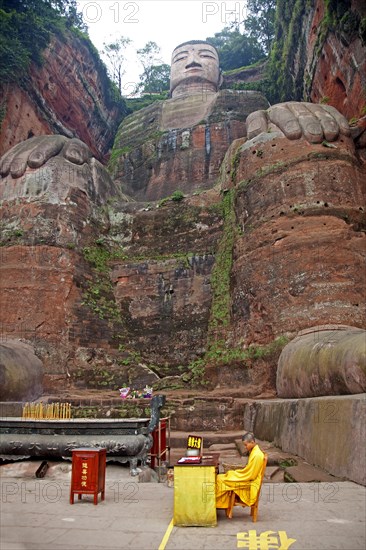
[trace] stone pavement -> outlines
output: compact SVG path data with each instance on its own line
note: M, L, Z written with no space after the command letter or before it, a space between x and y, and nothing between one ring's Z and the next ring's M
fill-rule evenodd
M218 510L218 526L213 528L185 527L172 527L174 490L163 483L139 483L137 478L129 476L129 467L108 463L106 473L106 497L95 506L90 496L84 496L80 502L76 498L74 506L69 504L69 494L71 474L71 464L67 462L52 463L44 479L35 478L34 473L41 461L28 461L21 463L0 465L1 483L1 550L116 550L131 548L138 550L192 550L209 549L214 550L244 548L252 550L263 550L276 548L296 550L315 549L364 550L366 545L365 516L366 488L354 483L345 481L313 483L264 483L262 491L257 524L252 523L247 509L235 508L232 520L228 520L222 510Z

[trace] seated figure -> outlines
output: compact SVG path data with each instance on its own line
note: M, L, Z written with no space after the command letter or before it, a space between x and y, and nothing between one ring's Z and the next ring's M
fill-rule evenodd
M216 508L225 509L229 508L233 491L245 505L252 506L257 499L261 484L261 474L264 458L264 454L256 442L254 435L251 433L246 433L243 437L243 443L249 453L249 458L248 463L242 470L229 470L226 474L217 474L216 485Z
M101 331L94 328L102 321L84 304L81 294L89 275L83 256L91 243L99 243L101 235L114 239L134 251L148 250L153 240L162 242L161 251L188 252L205 253L217 250L212 225L204 223L199 210L192 210L195 218L178 213L185 226L178 227L188 238L178 242L176 233L170 230L169 250L154 230L164 228L165 211L127 203L129 198L120 194L121 190L139 201L159 200L178 189L190 196L189 200L208 204L221 201L220 191L237 186L236 217L243 234L238 233L233 273L231 323L234 343L270 342L277 335L305 327L308 321L299 315L313 307L310 319L324 324L327 317L338 323L353 324L356 317L362 280L358 260L362 241L356 231L337 218L336 237L326 224L332 211L361 216L361 171L349 153L351 149L350 129L344 117L330 106L293 102L270 106L261 93L219 89L221 78L216 50L205 42L192 41L180 45L173 51L170 99L155 103L122 120L111 161L112 178L80 140L57 136L37 136L16 145L0 161L0 194L4 208L3 227L9 237L2 249L3 265L11 274L4 285L10 292L4 292L3 325L8 326L7 335L16 337L21 324L59 342L58 330L62 332L65 349L78 345L90 345L92 336L98 345ZM196 269L180 271L159 263L157 283L147 282L152 272L129 272L124 264L113 276L113 291L121 311L128 311L132 321L131 341L140 332L146 354L155 359L155 348L170 366L172 357L196 349L205 350L210 303L209 280L212 256L208 255L198 283ZM314 266L335 256L328 251L340 249L339 242L351 243L345 284L347 288L347 308L337 295L331 302L328 293L340 284L325 287L322 283L323 271L320 267L319 279L324 291L324 307L318 309L319 294L313 294ZM28 290L29 255L39 271L51 278L44 286L34 285ZM314 233L314 242L319 240L318 225L327 235L316 248L316 261L306 263L307 251L314 248L312 239L303 239ZM336 188L326 174L339 169L345 173L344 182ZM197 314L196 295L187 293L187 279L204 297L201 309ZM316 216L298 216L294 225L293 217L306 200ZM271 174L281 167L291 181L284 184L279 174ZM17 288L32 292L32 301L24 299L24 291L12 292L16 282ZM173 299L166 300L165 284L174 291ZM67 306L54 307L55 300L68 298ZM193 196L198 188L210 190L201 197ZM251 181L257 175L269 174L268 180ZM333 314L336 303L341 303L339 316ZM216 214L212 208L206 217L210 222ZM145 303L141 300L144 288L149 288ZM146 335L146 326L154 326L151 335ZM90 315L90 327L85 328L85 317ZM283 289L284 281L289 281L289 293ZM356 276L350 279L349 270L353 267ZM298 172L287 175L299 165L300 181ZM63 357L59 361L61 371L65 363ZM321 207L327 219L319 217ZM331 264L329 274L337 273ZM346 165L345 158L350 158L350 168ZM239 185L244 179L252 184ZM301 154L306 159L299 164ZM109 208L94 208L107 204ZM327 158L319 162L319 155Z
M222 79L217 51L213 46L203 41L192 40L177 46L172 54L170 99L158 102L129 116L122 123L114 146L128 150L111 167L112 178L129 195L148 200L161 198L158 191L150 190L152 184L158 188L160 179L169 177L173 168L182 167L183 178L189 178L195 164L210 165L207 172L197 174L202 185L210 188L214 183L214 176L218 174L220 164L230 143L240 137L251 139L263 132L275 132L291 140L304 138L311 143L320 143L324 140L335 141L341 135L351 135L347 120L332 106L297 102L288 102L271 106L260 92L220 90ZM53 135L27 140L13 147L0 161L0 174L3 178L9 175L14 179L21 178L27 169L37 170L57 156L62 156L72 165L81 166L91 158L88 148L79 140ZM153 136L161 133L162 137L155 144L156 152L144 160L142 150L147 148L151 131ZM146 161L151 175L141 174L137 168ZM163 148L168 147L166 169L162 170ZM174 160L178 154L187 156L187 167L184 159ZM141 192L141 183L144 178L148 180ZM197 182L187 180L193 190ZM202 150L203 156L196 154ZM171 134L177 131L182 135ZM163 136L166 131L169 135Z

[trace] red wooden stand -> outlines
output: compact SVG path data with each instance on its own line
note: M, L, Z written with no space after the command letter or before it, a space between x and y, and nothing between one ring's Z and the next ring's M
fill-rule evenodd
M151 468L154 469L156 464L159 468L162 460L167 460L167 439L166 434L167 422L167 418L160 419L158 427L155 428L152 433L153 441L152 447L150 451L151 459Z
M90 494L94 495L94 504L96 505L98 501L98 493L101 492L101 500L104 500L105 490L106 451L106 448L99 448L94 447L90 448L79 448L72 450L72 472L70 496L70 504L74 504L74 495L77 494L80 501L82 494Z

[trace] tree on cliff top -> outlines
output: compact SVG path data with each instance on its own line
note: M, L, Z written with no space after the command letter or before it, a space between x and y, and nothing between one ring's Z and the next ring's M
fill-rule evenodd
M164 72L166 65L162 64L162 60L159 56L161 49L154 41L148 41L145 46L137 51L137 55L143 67L143 72L140 76L140 82L137 89L142 89L150 92L155 91L157 92L161 90L154 90L153 87L154 81L157 77L157 73Z
M76 0L0 0L0 83L15 81L25 74L29 65L32 61L39 65L42 61L42 52L48 45L51 33L74 26L80 30L86 31L81 15L77 12Z
M246 32L252 39L256 40L267 56L269 53L274 38L275 28L274 29L275 20L276 6L277 0L248 0L247 6L248 14L244 22Z
M221 68L225 71L253 64L268 55L274 36L274 24L276 4L276 0L248 0L247 5L247 17L242 21L235 21L218 33L215 33L214 37L208 37L207 41L217 48L219 55ZM245 25L243 34L239 29L241 24Z
M121 37L108 43L104 42L103 44L104 48L101 53L107 60L108 67L107 68L109 73L112 80L117 84L119 92L122 96L122 78L125 73L126 72L124 68L125 62L125 57L124 53L127 46L131 44L131 39L125 37Z
M149 76L149 81L142 80L139 85L142 90L142 94L151 93L158 93L160 94L169 90L170 80L170 65L166 64L162 64L158 65L154 65L150 67Z
M82 14L78 12L77 4L77 0L0 0L0 8L7 12L12 11L19 13L33 14L47 22L54 21L57 17L61 17L64 19L66 26L70 27L73 26L86 33L87 29L82 17Z
M221 32L215 33L214 37L208 37L207 42L216 47L219 55L220 63L220 67L225 71L235 69L239 67L251 65L264 57L265 53L256 40L244 34L242 34L237 30L233 30L226 26Z

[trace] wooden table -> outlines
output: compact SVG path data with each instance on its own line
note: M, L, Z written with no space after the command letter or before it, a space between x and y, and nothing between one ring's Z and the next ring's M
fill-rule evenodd
M217 526L216 503L215 489L216 481L216 474L218 473L219 453L208 453L204 455L200 464L174 464L174 525L181 526Z

